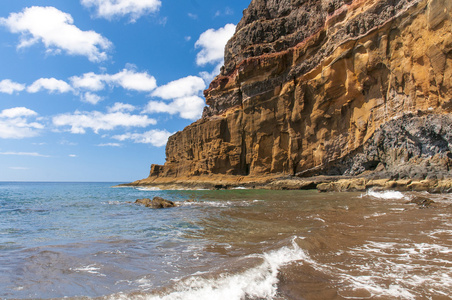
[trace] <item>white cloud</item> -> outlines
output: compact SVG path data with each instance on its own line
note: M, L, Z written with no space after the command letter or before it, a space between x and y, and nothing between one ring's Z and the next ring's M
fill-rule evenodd
M34 111L24 107L14 107L16 108L5 109L0 112L0 119L1 117L6 118L12 118L23 117L34 116L38 114Z
M24 90L25 89L25 85L14 82L8 79L7 79L0 81L0 92L3 93L12 94L15 92L19 92Z
M130 14L130 20L133 22L142 16L151 13L158 11L161 5L161 0L81 0L82 5L86 7L95 7L96 9L97 16L110 20L115 17L122 17Z
M30 122L28 118L37 116L37 113L32 110L28 109L24 107L14 107L16 108L7 109L0 111L0 138L7 139L20 139L24 138L37 136L39 134L39 130L45 128L42 124L35 122Z
M166 145L168 138L173 134L165 130L152 130L142 133L128 133L121 135L116 135L111 137L120 141L131 140L137 143L152 144L153 146L160 147Z
M24 9L21 13L11 13L8 18L0 18L0 25L4 25L13 33L17 33L21 34L20 41L18 48L24 48L42 42L46 48L48 53L52 53L57 54L63 51L70 55L77 55L86 56L90 61L97 62L105 60L108 58L105 51L113 47L110 41L94 31L83 31L74 25L74 21L71 15L63 12L54 7L49 6L45 7L33 6Z
M72 91L73 90L71 86L69 84L62 80L58 80L54 78L40 78L27 88L28 93L36 93L40 91L45 89L52 93L53 92L63 93Z
M50 157L49 155L45 155L34 152L0 152L0 155L6 155L23 156L41 157Z
M112 130L118 127L145 127L156 124L156 120L150 118L144 115L132 115L128 113L118 112L104 114L104 113L96 111L88 112L83 112L77 111L72 114L61 114L52 118L53 124L58 127L69 126L71 133L84 134L88 128L92 129L97 134L101 130Z
M133 105L124 103L116 102L113 106L108 108L108 112L112 113L117 112L130 112L136 110L136 109Z
M104 89L106 84L113 86L119 86L125 89L143 92L149 92L153 90L157 87L156 78L145 72L138 72L132 69L126 68L115 74L96 74L92 72L86 73L81 76L74 76L70 78L73 88L92 91L99 91Z
M152 94L152 96L159 97L163 99L171 99L184 97L196 95L201 91L205 89L206 85L203 79L199 77L195 76L187 76L189 77L182 78L171 82L167 84L157 88Z
M154 77L145 72L139 73L129 69L123 69L122 71L117 73L113 75L107 75L103 78L106 82L123 87L124 89L131 90L146 92L152 91L157 87L156 80Z
M102 147L119 147L122 145L119 143L105 143L101 144L97 145L97 146Z
M198 66L203 66L207 64L212 64L222 62L224 58L224 49L227 42L233 35L235 31L236 25L232 24L228 24L223 27L218 29L219 30L210 29L201 34L199 38L195 44L195 48L200 48L201 50L197 55L196 62Z
M149 101L144 111L144 112L149 113L168 113L172 115L177 114L182 118L191 120L195 120L201 117L203 109L205 105L204 101L201 97L195 96L188 97L176 98L173 102L169 103L158 101Z
M81 96L81 100L88 103L95 105L104 99L100 96L92 93L90 92L86 92Z
M220 75L221 67L223 66L223 62L222 62L218 64L217 65L212 72L208 73L210 72L204 71L199 73L199 75L203 78L205 82L210 83L219 73Z
M78 156L74 154L73 154L69 154L68 156L72 158L74 158Z
M73 87L79 89L86 89L92 91L98 91L103 90L105 86L104 83L104 75L94 74L96 73L90 72L86 73L79 77L78 76L74 76L69 79L71 82Z

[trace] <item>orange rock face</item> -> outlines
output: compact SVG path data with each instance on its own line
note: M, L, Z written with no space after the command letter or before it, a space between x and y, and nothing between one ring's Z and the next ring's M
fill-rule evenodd
M152 166L151 177L182 177L215 174L235 175L298 174L312 170L323 169L331 163L340 161L362 151L382 125L410 113L414 116L439 115L448 116L452 110L452 0L402 0L398 1L366 0L347 1L343 0L287 0L275 1L253 0L225 50L225 66L220 75L216 77L205 94L207 105L202 118L169 138L166 148L166 162L164 166ZM346 165L338 173L348 172Z

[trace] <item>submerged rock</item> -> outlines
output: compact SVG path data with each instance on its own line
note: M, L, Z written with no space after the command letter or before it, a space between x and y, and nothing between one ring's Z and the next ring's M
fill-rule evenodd
M417 204L419 208L426 208L430 207L431 204L436 203L431 199L430 199L423 197L416 197L409 202L407 203L416 204Z
M173 202L157 196L152 199L152 200L148 198L138 199L134 202L137 204L140 204L150 208L158 209L163 208L177 207L176 203Z

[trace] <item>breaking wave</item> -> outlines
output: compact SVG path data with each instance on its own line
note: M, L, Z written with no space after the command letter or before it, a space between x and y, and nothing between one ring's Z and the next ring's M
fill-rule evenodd
M393 190L385 191L380 191L382 192L371 190L370 188L365 195L380 199L386 199L384 200L391 199L397 199L395 200L401 199L405 199L406 197L404 194L398 191L391 191Z
M255 299L273 299L277 294L278 274L280 268L291 263L299 261L310 261L308 254L299 247L295 241L298 237L294 237L290 246L285 246L277 250L262 254L249 256L252 258L259 258L263 260L261 264L255 267L249 269L241 273L231 274L225 273L221 274L215 278L207 278L196 276L192 276L177 283L172 290L172 291L162 295L134 295L118 294L111 297L110 299L138 299L155 300L159 299L164 300L211 300L209 299L224 300Z

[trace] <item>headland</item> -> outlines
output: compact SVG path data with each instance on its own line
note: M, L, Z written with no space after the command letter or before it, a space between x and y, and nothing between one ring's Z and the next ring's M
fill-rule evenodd
M277 1L252 0L225 49L225 65L204 93L207 105L201 119L170 137L166 146L166 161L164 165L152 165L149 177L129 184L133 186L152 186L162 188L232 188L317 189L321 191L356 191L372 188L441 192L452 192L452 2L445 0L327 0L323 1L307 0Z

